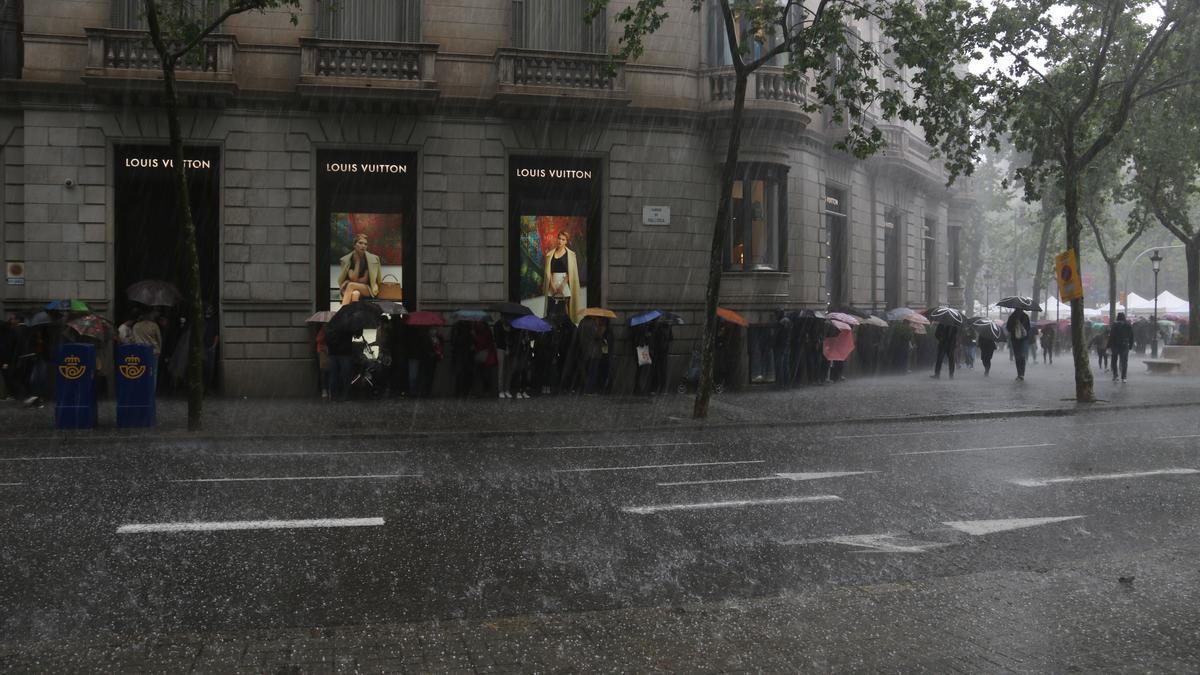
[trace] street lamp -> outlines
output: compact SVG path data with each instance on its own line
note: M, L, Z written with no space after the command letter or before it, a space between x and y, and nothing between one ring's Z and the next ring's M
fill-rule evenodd
M1162 258L1156 249L1150 257L1154 274L1154 292L1155 296L1152 323L1152 358L1158 358L1158 331L1157 308L1158 286L1158 276L1160 269Z
M986 315L990 320L990 286L993 276L990 270L986 270L983 275L985 283L985 309Z

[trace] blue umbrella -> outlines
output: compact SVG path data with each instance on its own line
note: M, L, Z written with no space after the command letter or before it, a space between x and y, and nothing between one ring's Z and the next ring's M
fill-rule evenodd
M487 321L491 318L488 312L481 310L457 310L448 314L447 318L452 322L466 321L464 322Z
M655 320L664 315L658 310L652 310L636 315L630 318L629 323L632 328Z
M44 311L39 311L26 321L25 325L29 327L34 327L44 325L48 325L53 322L52 318Z
M554 329L550 324L540 318L533 315L526 315L518 318L513 321L511 325L517 329L540 333L550 332Z

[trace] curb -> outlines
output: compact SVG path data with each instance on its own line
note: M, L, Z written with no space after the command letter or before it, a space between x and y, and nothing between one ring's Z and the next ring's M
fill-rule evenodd
M494 429L472 430L435 430L419 431L371 429L363 430L342 430L327 433L273 434L242 432L192 435L185 431L132 433L98 436L72 432L36 435L0 436L0 442L84 441L90 443L117 443L133 441L169 442L173 441L212 442L261 439L282 440L329 440L350 438L374 440L452 438L473 439L607 432L611 429L556 428L509 430ZM630 433L641 433L671 431L686 431L697 432L751 427L758 428L800 428L846 424L882 424L908 422L962 421L1033 417L1065 417L1103 411L1186 408L1200 406L1200 401L1111 405L1099 400L1096 405L1104 407L1073 407L1043 408L880 416L768 421L751 420L716 422L693 422L689 419L680 418L676 424L651 424L623 431Z

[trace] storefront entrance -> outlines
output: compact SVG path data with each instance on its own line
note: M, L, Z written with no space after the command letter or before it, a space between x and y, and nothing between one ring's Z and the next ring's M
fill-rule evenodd
M416 153L404 153L352 150L326 150L317 153L317 263L318 275L315 304L318 310L336 310L341 304L340 277L344 258L353 250L356 237L365 236L370 260L378 259L378 275L383 299L402 301L411 308L416 301L416 237L417 157ZM376 274L373 267L367 275Z
M546 316L554 304L548 296L570 297L557 304L568 311L599 305L601 301L601 161L596 159L539 157L512 157L509 162L510 212L510 272L509 277L510 299L528 305L537 316ZM568 254L558 258L557 265L547 261L559 243L560 236L564 236Z
M166 281L187 294L184 261L184 236L177 223L174 181L170 149L166 146L122 145L114 147L115 165L115 319L119 322L129 317L132 307L125 290L136 282L150 279ZM219 214L220 150L215 147L189 147L185 149L191 210L195 228L200 267L201 296L205 304L215 305L219 297Z

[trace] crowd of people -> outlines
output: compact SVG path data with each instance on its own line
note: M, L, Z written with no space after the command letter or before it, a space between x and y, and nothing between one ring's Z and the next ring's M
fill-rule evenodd
M80 342L93 344L97 347L95 385L98 398L110 395L114 392L114 355L116 346L122 344L143 344L151 347L159 363L159 390L168 392L182 387L187 371L189 334L182 319L169 308L154 308L134 305L125 321L115 327L88 310L50 309L31 313L9 312L0 328L0 383L3 387L2 395L5 400L21 399L27 406L41 406L53 397L56 378L54 363L60 345ZM214 307L205 307L205 384L210 391L215 386L219 331ZM80 326L87 326L82 334Z

